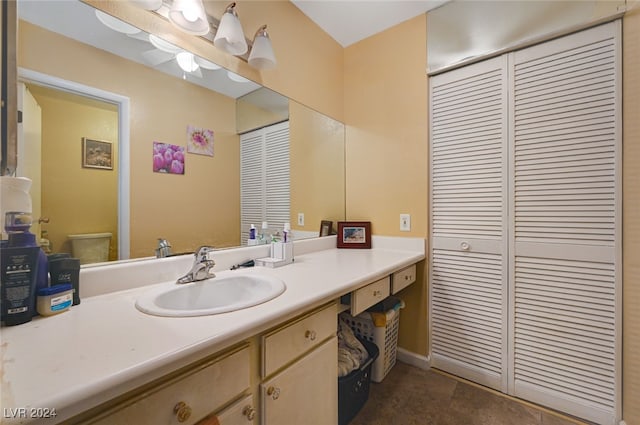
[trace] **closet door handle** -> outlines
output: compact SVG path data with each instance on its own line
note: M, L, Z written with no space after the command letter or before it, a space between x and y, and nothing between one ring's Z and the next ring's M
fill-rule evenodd
M460 245L460 249L463 251L470 251L471 247L469 243L465 241L462 241Z

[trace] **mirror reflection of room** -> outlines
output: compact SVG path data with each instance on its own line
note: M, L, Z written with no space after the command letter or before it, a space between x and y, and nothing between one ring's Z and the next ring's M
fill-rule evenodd
M135 33L121 33L104 24L105 17L83 2L19 2L18 53L19 78L43 109L43 138L41 176L30 170L27 176L41 183L42 211L37 214L50 220L31 229L45 239L51 252L71 252L73 236L98 235L109 241L106 257L96 261L154 257L159 239L170 241L172 253L188 253L203 245L225 248L245 245L250 224L260 225L264 221L270 222L270 232L277 232L289 221L295 238L318 237L317 227L322 219L344 220L344 125L245 79L229 79L235 75L201 57L198 72L186 72L171 55L155 46L166 46L163 40L133 28ZM274 220L262 209L249 221L241 219L240 139L242 134L265 126L264 122L252 124L252 116L273 115L268 125L288 120L291 127L289 165L289 209ZM116 120L109 124L85 121L78 112L49 112L48 106L55 97L83 99L80 103L99 105L98 101L56 86L51 80L127 98L129 103L128 115L117 122L123 112L117 104L101 103ZM82 152L83 139L110 142L113 170L87 167ZM210 135L210 154L189 151L188 144L195 129ZM254 93L253 97L277 99L277 112L264 113L266 107L255 100L250 113L240 100ZM171 147L173 156L166 167L154 167L158 146ZM66 133L48 135L49 127L63 122ZM307 214L307 227L298 225L298 213ZM81 26L65 24L65 19L78 16ZM84 183L91 195L84 195L76 188ZM73 205L73 213L64 212L65 205ZM57 193L62 187L65 191L64 197Z

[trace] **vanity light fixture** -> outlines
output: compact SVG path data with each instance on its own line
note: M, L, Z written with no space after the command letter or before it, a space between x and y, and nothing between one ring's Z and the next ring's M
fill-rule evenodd
M183 50L175 45L166 41L163 39L153 34L148 34L149 41L155 48L167 53L176 54Z
M235 9L236 3L234 2L228 5L221 19L214 38L214 45L217 47L230 54L238 56L243 55L247 52L248 47L241 24Z
M207 17L202 0L174 0L168 15L170 21L179 29L189 34L202 36L208 34L210 30L210 26Z
M227 75L229 79L235 82L242 83L246 83L251 81L231 71L227 71Z
M194 55L190 52L182 51L176 55L176 60L181 69L185 72L191 73L197 70L199 67L198 63L196 63Z
M141 30L131 25L100 10L96 9L95 14L98 20L103 24L112 30L121 33L129 35L133 35L141 32Z
M216 70L221 69L221 66L216 64L201 57L197 56L195 56L195 61L201 68L209 70Z
M144 9L153 11L157 10L162 6L163 2L162 0L131 0L134 4Z
M276 60L271 41L266 30L267 25L264 25L259 28L254 37L251 51L248 60L249 65L259 70L276 68Z

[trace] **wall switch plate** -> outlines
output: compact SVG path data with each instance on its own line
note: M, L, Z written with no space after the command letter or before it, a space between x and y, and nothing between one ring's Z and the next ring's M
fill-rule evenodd
M400 231L410 231L411 229L411 219L410 214L400 214Z
M304 213L298 213L298 217L297 224L300 226L304 226Z

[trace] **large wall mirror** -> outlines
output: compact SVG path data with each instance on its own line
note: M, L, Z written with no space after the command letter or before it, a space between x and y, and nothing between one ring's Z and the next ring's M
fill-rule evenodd
M71 252L71 235L111 233L109 260L153 257L159 237L170 241L174 253L191 252L203 244L223 248L242 245L240 181L240 135L276 122L289 121L290 173L290 221L296 237L318 236L321 220L343 221L345 213L344 125L311 109L219 67L204 58L185 55L188 67L198 64L196 71L183 70L176 60L176 46L110 18L80 1L18 1L18 95L24 119L19 131L18 175L33 178L34 217L49 220L33 226L32 232L46 231L54 252ZM304 226L297 223L301 213L304 217Z

